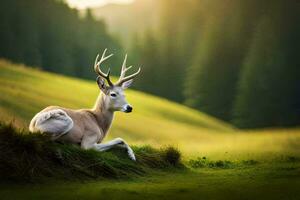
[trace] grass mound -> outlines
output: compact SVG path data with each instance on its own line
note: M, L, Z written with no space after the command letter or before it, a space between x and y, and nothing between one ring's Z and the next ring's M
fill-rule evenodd
M77 146L57 143L49 140L45 135L39 134L35 134L24 131L20 131L10 125L0 124L0 180L5 181L9 181L32 182L44 180L45 178L64 179L91 179L104 177L109 178L119 178L143 175L152 170L178 168L183 168L180 159L180 152L176 149L172 147L168 147L160 149L155 149L149 146L132 147L136 154L137 161L135 162L129 159L125 150L120 148L116 148L107 152L98 152L94 150L83 150Z

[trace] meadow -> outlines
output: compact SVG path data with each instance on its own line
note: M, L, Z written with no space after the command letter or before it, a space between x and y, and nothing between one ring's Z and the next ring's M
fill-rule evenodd
M139 146L148 145L158 148L173 145L182 152L182 161L188 169L182 170L164 170L154 171L147 175L115 180L104 178L100 180L66 181L59 180L41 184L1 184L0 195L5 199L25 199L40 198L49 199L57 198L74 199L91 198L95 199L102 198L121 199L125 197L133 199L166 199L170 198L211 199L300 199L300 193L298 189L300 185L300 128L251 130L241 130L221 121L200 112L170 101L133 90L126 91L128 101L133 105L134 111L130 114L118 113L115 117L111 130L106 140L121 136L131 145ZM29 122L36 112L49 105L58 105L75 109L92 107L99 92L95 82L62 76L15 64L1 59L0 64L0 121L12 124L20 129L26 130Z

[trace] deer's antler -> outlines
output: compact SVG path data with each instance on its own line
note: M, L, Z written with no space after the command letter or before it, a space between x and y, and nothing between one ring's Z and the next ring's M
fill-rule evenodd
M108 84L111 86L113 86L113 83L111 81L109 75L110 77L110 69L108 69L108 72L106 74L102 72L100 68L100 64L112 56L114 55L112 54L111 54L107 56L105 56L105 54L107 50L108 49L105 49L102 55L100 61L99 58L99 53L97 56L95 60L94 69L97 74L107 80Z
M120 77L118 81L115 85L120 86L125 82L132 79L139 74L141 69L139 67L138 71L133 74L130 75L126 77L125 76L126 72L133 66L126 67L127 55L128 54L126 54L123 62L121 72Z

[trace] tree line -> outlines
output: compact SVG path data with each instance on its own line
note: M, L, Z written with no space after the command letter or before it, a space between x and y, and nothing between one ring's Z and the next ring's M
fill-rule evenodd
M187 1L175 0L161 0L161 9L160 20L161 24L158 31L148 31L133 44L134 53L138 52L138 62L143 63L143 79L139 79L138 88L188 105L243 128L253 128L277 126L292 126L300 124L300 65L299 61L300 17L299 13L300 2L291 0L212 0L208 1L202 0L191 0Z
M122 49L117 39L108 34L106 26L103 21L95 20L90 11L87 11L84 16L81 16L78 10L69 8L63 1L45 0L28 0L24 1L16 0L2 0L0 8L0 57L4 57L12 60L18 62L33 66L36 66L49 71L90 79L95 77L92 67L97 52L102 51L106 48L117 54L115 58L108 61L109 64L116 65L121 65L121 59Z

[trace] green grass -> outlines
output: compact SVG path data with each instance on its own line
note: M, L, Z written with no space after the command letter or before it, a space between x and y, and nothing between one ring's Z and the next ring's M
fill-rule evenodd
M45 135L19 131L9 125L0 124L0 193L1 199L107 199L218 199L231 200L248 199L270 199L274 200L291 199L300 199L300 156L287 156L275 157L271 160L260 161L252 160L211 160L206 157L200 157L186 162L186 167L181 163L180 154L177 150L171 147L160 149L155 149L148 146L134 147L137 158L137 162L130 161L123 149L114 149L108 152L98 152L91 150L83 150L76 146L51 142Z
M134 146L139 162L135 165L118 149L110 152L102 153L91 151L84 151L76 147L48 142L41 142L38 138L43 136L28 134L26 130L30 120L35 113L49 105L59 105L71 108L86 108L92 106L99 92L94 82L61 76L14 64L0 60L0 121L11 122L17 127L25 129L24 134L15 138L21 138L19 142L8 142L11 146L5 147L0 145L0 159L7 162L12 159L17 158L6 166L10 166L10 171L1 170L2 176L15 181L11 183L0 184L0 197L6 199L184 199L300 199L300 128L282 129L238 130L228 124L189 108L154 96L132 90L126 92L128 100L135 107L132 114L117 113L112 128L106 140L116 137L122 137ZM166 149L171 144L182 152L182 162L188 169L180 170L171 166L177 154L172 150L160 150L161 147ZM47 180L42 184L27 184L28 180L35 183L35 177L39 180ZM64 161L59 161L57 170L53 166L53 158ZM26 184L15 184L18 178L23 180ZM92 163L98 163L97 167L88 168ZM2 143L9 140L2 134ZM11 171L24 172L15 174ZM14 144L21 145L14 148Z
M184 169L179 151L173 147L169 147L161 149L155 149L149 146L133 147L136 155L137 162L130 160L125 150L121 148L114 148L113 150L105 152L99 152L95 150L84 150L77 146L66 144L62 144L51 141L47 136L39 133L21 132L10 125L0 124L0 182L24 182L22 183L48 181L48 179L61 180L82 180L102 178L131 178L135 176L141 176L154 170Z
M35 185L0 185L0 194L3 199L101 199L178 199L233 200L253 199L257 200L261 199L282 200L293 200L300 199L300 174L300 162L282 162L278 163L274 161L273 165L262 163L252 166L226 169L204 168L191 171L177 172L172 173L166 172L159 172L151 176L141 177L130 180L109 180L82 182L59 182Z

